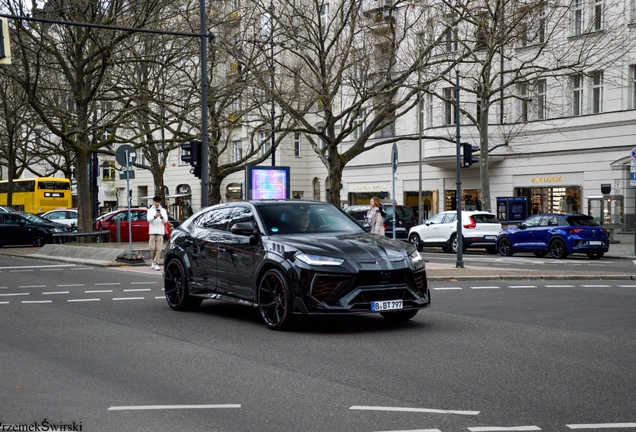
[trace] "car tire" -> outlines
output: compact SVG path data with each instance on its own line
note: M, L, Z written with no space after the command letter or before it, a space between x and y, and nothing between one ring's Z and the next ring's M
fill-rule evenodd
M380 312L381 316L388 321L393 322L402 322L407 321L413 318L420 311L417 309L411 310L406 310L391 312Z
M450 239L451 243L451 247L452 253L453 253L457 254L458 244L458 237L455 233ZM465 243L463 240L462 245L462 253L466 252L467 248Z
M418 234L411 234L409 237L409 243L416 247L418 251L422 251L422 247L420 238Z
M512 243L509 239L504 237L504 238L499 239L497 243L497 251L498 249L500 255L503 256L512 256L514 252L513 251Z
M201 298L193 297L189 295L189 284L187 275L184 266L178 258L171 259L166 267L164 275L164 284L166 300L172 309L178 311L189 311L194 310L199 307L202 302Z
M603 251L600 251L596 252L587 252L588 259L589 258L593 260L597 260L603 257L604 256L604 252Z
M541 252L534 252L534 255L539 258L544 258L547 254L548 253L543 251Z
M32 237L32 245L35 247L41 247L45 245L46 243L46 239L44 235L40 233L35 233Z
M550 242L549 247L550 253L553 258L558 259L563 259L567 257L568 253L567 247L565 243L562 239L556 238Z
M490 247L486 247L486 251L487 253L492 255L497 253L497 248L494 246Z
M278 269L272 268L263 275L258 285L257 299L259 312L264 323L272 330L281 330L289 328L293 315L292 310L293 300L291 290L286 276Z

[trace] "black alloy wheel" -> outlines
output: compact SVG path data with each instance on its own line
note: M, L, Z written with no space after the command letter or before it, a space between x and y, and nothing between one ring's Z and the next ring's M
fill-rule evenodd
M46 243L46 239L44 235L36 232L32 237L32 245L35 247L41 247L45 245Z
M551 254L553 258L558 259L563 259L567 257L568 253L567 248L565 243L562 239L556 238L549 244L549 249Z
M421 241L419 235L414 233L409 236L409 243L416 247L418 251L422 251Z
M511 256L513 255L513 251L512 244L510 240L510 239L504 237L504 238L499 239L497 244L497 248L501 256Z
M164 284L166 300L172 309L178 311L188 311L193 310L200 306L202 299L190 296L188 288L188 281L184 266L178 258L172 258L166 267L164 278Z
M604 256L604 252L602 251L597 251L593 252L587 252L588 259L589 258L593 260L597 260L603 257Z
M269 269L263 276L260 281L258 289L258 307L263 321L270 329L277 330L282 330L288 327L292 320L292 303L293 301L288 281L284 274L279 269Z
M391 312L380 312L381 316L387 320L391 322L400 322L407 321L411 319L418 313L418 309L406 310Z
M539 252L534 252L534 255L539 258L543 258L544 257L547 255L547 252L543 251Z
M451 238L451 248L453 253L457 254L458 246L458 237L455 233ZM462 253L466 252L467 248L466 244L464 239L462 239Z

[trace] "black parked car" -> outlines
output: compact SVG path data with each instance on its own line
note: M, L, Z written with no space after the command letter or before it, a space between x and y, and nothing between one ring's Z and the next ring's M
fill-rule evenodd
M394 242L384 237L368 233L336 207L326 203L293 200L289 201L258 201L226 203L204 209L187 219L173 233L166 247L164 281L166 298L171 308L177 310L195 309L205 299L226 300L257 307L264 322L270 329L282 329L288 326L294 314L342 314L378 312L387 319L397 321L411 319L419 310L431 305L424 262L415 247L407 243Z
M53 234L71 231L71 227L62 224L56 223L44 218L29 213L17 212L5 212L0 214L0 246L7 245L13 245L32 244L33 246L40 247L47 243L53 243Z
M408 235L411 228L416 225L416 223L414 215L410 206L397 205L396 232L395 238L401 240L408 241ZM348 214L362 225L368 232L370 224L364 219L371 205L355 205L343 208L343 211ZM383 203L382 206L386 213L385 222L385 235L390 238L393 238L393 223L394 211L393 204L387 204Z

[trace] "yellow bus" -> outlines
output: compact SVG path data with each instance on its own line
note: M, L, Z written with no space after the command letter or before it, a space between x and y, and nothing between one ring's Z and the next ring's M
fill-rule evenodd
M66 178L40 177L41 178L23 179L13 179L12 207L18 210L34 214L44 212L58 208L70 208L72 205L72 194L71 181ZM0 180L0 205L7 205L8 185L8 180Z

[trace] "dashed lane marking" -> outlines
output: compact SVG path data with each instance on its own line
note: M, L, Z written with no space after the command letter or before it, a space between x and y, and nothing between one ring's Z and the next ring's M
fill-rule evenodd
M143 410L170 410L193 409L232 409L241 408L241 404L212 404L208 405L158 405L136 406L113 406L106 409L110 411Z
M44 292L41 294L46 295L53 295L64 294L68 294L71 292L67 291L58 291L56 292Z
M539 431L542 429L534 425L532 426L524 426L502 427L469 427L468 430L472 432L508 431Z
M156 296L158 297L153 297L156 299L165 299L165 296Z
M514 286L508 286L508 288L515 289L529 289L538 288L537 286L531 285L518 285Z
M95 286L104 286L117 285L121 285L121 283L113 282L110 282L106 283L95 283Z
M469 288L474 289L500 289L500 287L498 286L478 286L472 287L472 286Z
M91 298L87 299L72 299L66 300L69 302L88 302L99 301L102 299L96 298Z
M27 296L31 294L29 293L9 293L5 294L0 294L0 296L4 297L7 296Z
M143 300L146 298L144 297L122 297L118 298L114 298L112 299L113 301L128 300Z
M608 288L612 286L610 285L598 284L594 285L590 285L586 284L587 285L581 285L582 287L591 288Z
M636 423L605 423L601 424L577 424L565 425L570 429L601 429L624 428L636 428Z
M464 288L460 287L441 287L437 288L432 288L435 290L461 290Z
M636 285L617 285L618 287L627 288L636 288Z
M469 415L477 415L481 412L477 411L444 410L438 409L420 408L398 407L370 406L352 406L348 409L353 410L385 411L400 412L412 412L433 413L446 414Z
M142 292L151 291L151 289L150 288L146 288L144 289L124 289L123 292Z
M57 265L50 265L28 266L14 266L0 267L0 270L22 269L40 269L42 270L47 269L51 269L56 268L61 270L61 267L75 267L75 264L61 264Z
M92 270L95 268L91 267L80 267L78 268L73 268L69 270L72 270L76 271L87 270Z
M152 284L157 284L157 282L155 281L149 281L145 282L131 282L131 285L135 285Z
M60 284L62 285L57 285L57 287L81 287L86 285L84 284Z
M33 304L48 303L52 303L52 300L44 300L34 301L30 301L26 300L28 301L23 301L20 303L27 304Z
M405 430L397 431L399 430L385 431L381 431L384 432L442 432L441 430L437 429L418 429L414 430Z
M87 290L83 292L87 293L85 294L94 293L111 293L114 291L112 290Z
M16 272L33 272L36 270L32 269L27 269L23 270L10 270L9 272L13 273Z
M575 286L573 285L543 285L547 288L572 288Z
M48 286L44 285L34 285L30 286L18 286L18 288L45 288Z

